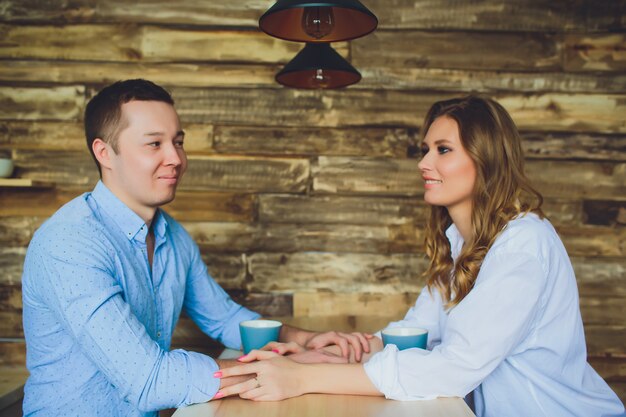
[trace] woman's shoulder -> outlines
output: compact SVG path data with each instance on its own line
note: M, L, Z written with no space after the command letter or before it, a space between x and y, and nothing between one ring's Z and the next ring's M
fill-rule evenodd
M534 213L526 213L518 216L510 221L491 247L496 251L513 253L518 252L523 252L531 254L545 253L556 243L561 241L552 225L546 218L542 218Z

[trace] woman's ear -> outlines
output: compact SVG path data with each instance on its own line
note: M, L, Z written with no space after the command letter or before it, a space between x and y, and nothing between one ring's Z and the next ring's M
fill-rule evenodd
M111 154L113 151L109 144L105 142L100 138L96 138L92 144L92 150L102 169L111 169Z

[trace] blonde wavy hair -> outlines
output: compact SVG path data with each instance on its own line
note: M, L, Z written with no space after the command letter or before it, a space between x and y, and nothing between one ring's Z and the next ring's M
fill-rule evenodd
M511 117L503 107L492 99L472 95L465 97L436 102L427 113L421 132L422 142L433 121L443 116L453 119L457 124L462 145L474 162L476 169L476 180L473 192L471 223L472 238L465 243L455 263L452 258L450 244L444 232L453 223L446 208L441 206L432 206L425 234L425 247L430 263L425 275L428 279L427 285L430 290L437 287L448 309L452 308L462 301L472 289L483 261L489 249L511 219L523 213L534 212L544 218L541 208L543 201L541 194L532 187L524 172L524 157L519 133Z

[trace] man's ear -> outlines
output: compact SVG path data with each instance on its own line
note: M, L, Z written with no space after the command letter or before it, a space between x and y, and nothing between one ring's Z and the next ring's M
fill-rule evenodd
M100 138L96 138L92 144L92 150L102 169L111 169L111 154L114 152L110 145L105 142Z

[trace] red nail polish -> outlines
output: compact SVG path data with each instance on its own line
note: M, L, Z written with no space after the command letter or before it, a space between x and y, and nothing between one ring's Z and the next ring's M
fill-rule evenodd
M220 371L218 371L214 373L213 376L215 378L221 378L222 376L222 372Z
M248 355L244 355L240 357L236 360L239 361L240 361L246 358Z
M280 353L278 349L272 349L272 352L276 353Z
M224 395L222 392L217 392L215 396L214 395L214 399L219 399L225 396Z

